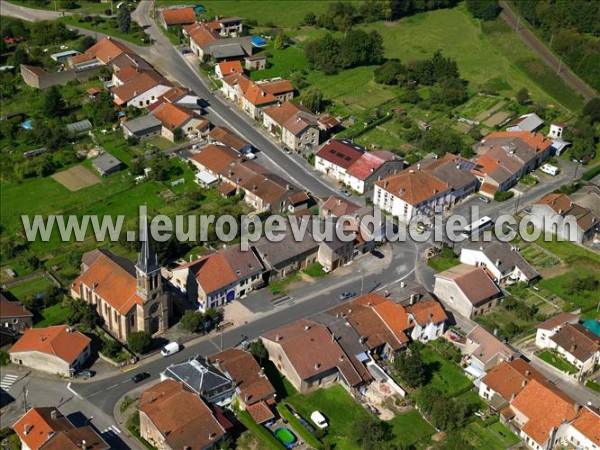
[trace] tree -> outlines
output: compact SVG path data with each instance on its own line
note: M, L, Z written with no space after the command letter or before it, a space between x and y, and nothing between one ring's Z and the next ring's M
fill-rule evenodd
M118 9L117 22L118 28L120 32L125 33L129 33L131 26L131 17L130 12L126 4L122 4Z
M198 331L204 322L204 317L202 313L198 311L186 310L183 315L180 321L181 327L186 331L190 333L194 333Z
M111 358L113 358L117 356L121 350L121 346L116 340L108 338L108 339L104 340L102 345L101 352L105 355Z
M86 329L92 330L101 323L101 319L96 310L93 306L83 301L74 300L69 303L69 312L67 316L67 323L70 325L74 325L79 324Z
M286 38L284 33L278 33L273 41L273 47L278 50L283 48L284 47Z
M592 123L600 122L600 97L596 97L588 101L584 107L582 111L583 115L590 117Z
M472 15L476 18L486 21L492 20L496 18L499 14L501 9L500 8L497 0L467 0L466 3L467 8Z
M48 307L54 305L58 303L63 299L64 295L63 291L58 287L54 285L50 285L44 293L44 297L43 301L44 307Z
M427 377L426 367L419 350L416 346L411 346L408 351L405 352L395 358L395 367L398 371L402 379L411 387L417 387L425 384Z
M566 291L570 294L577 294L581 293L585 291L592 292L598 289L600 282L597 277L592 274L588 275L578 275L567 282Z
M302 105L312 111L316 113L320 111L322 106L323 100L323 95L320 89L314 87L310 87L302 92L301 97Z
M78 41L75 47L76 49L82 53L84 52L91 47L96 43L96 40L91 36L82 36Z
M144 331L136 331L131 333L127 340L128 345L130 350L136 353L141 354L146 352L150 349L152 342L152 337L148 332Z
M316 25L317 21L317 18L314 12L310 11L304 16L303 21L303 25L308 26L312 26Z
M268 352L261 339L257 339L257 340L250 342L249 347L248 345L248 350L255 358L259 360L259 364L262 365L263 361L264 360L268 359Z
M62 112L65 107L65 102L63 98L59 88L56 86L51 86L45 93L43 98L42 109L42 114L46 117L51 118L60 116Z
M388 85L394 85L398 84L400 75L406 73L406 68L400 61L396 60L388 60L381 66L374 71L374 80L378 83Z
M0 366L6 366L9 364L10 360L10 356L8 352L3 350L1 351L0 352Z
M357 420L353 422L350 432L351 439L363 450L378 450L388 447L389 443L395 439L395 436L391 427L389 424L380 420L370 418L363 420Z
M84 111L86 115L95 126L99 126L115 122L117 118L117 112L115 109L113 100L110 93L104 91L97 97L84 105Z
M516 95L516 99L519 104L524 105L529 102L530 98L528 90L526 87L524 87L518 91Z

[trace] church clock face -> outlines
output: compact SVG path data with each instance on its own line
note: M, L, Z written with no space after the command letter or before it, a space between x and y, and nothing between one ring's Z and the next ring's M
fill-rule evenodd
M155 314L158 310L159 304L157 303L155 303L151 305L149 311L150 314Z

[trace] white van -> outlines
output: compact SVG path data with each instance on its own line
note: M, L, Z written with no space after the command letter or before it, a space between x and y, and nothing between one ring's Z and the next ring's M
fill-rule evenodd
M554 176L558 174L559 170L559 168L550 164L545 164L540 167L540 169L541 171L547 174Z
M327 428L328 426L327 420L325 418L319 411L313 411L310 417L313 423L315 423L318 428L323 429Z
M176 353L180 351L181 349L180 345L176 342L171 342L164 346L162 350L161 351L162 356L169 356Z

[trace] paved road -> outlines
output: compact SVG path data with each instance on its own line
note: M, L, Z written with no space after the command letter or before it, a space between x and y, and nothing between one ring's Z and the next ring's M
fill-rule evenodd
M502 8L501 16L517 33L523 42L528 46L556 73L560 70L559 75L565 83L583 96L587 100L599 96L596 92L573 72L564 62L561 64L559 58L526 27L525 20L520 17L506 2L501 0L499 3Z

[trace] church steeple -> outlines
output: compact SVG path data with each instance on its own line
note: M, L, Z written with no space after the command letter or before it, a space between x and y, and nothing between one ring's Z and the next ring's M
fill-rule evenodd
M153 297L161 292L161 269L157 255L153 250L151 237L149 231L148 218L144 216L142 229L140 231L140 239L142 244L136 265L137 293L142 299L147 300Z

